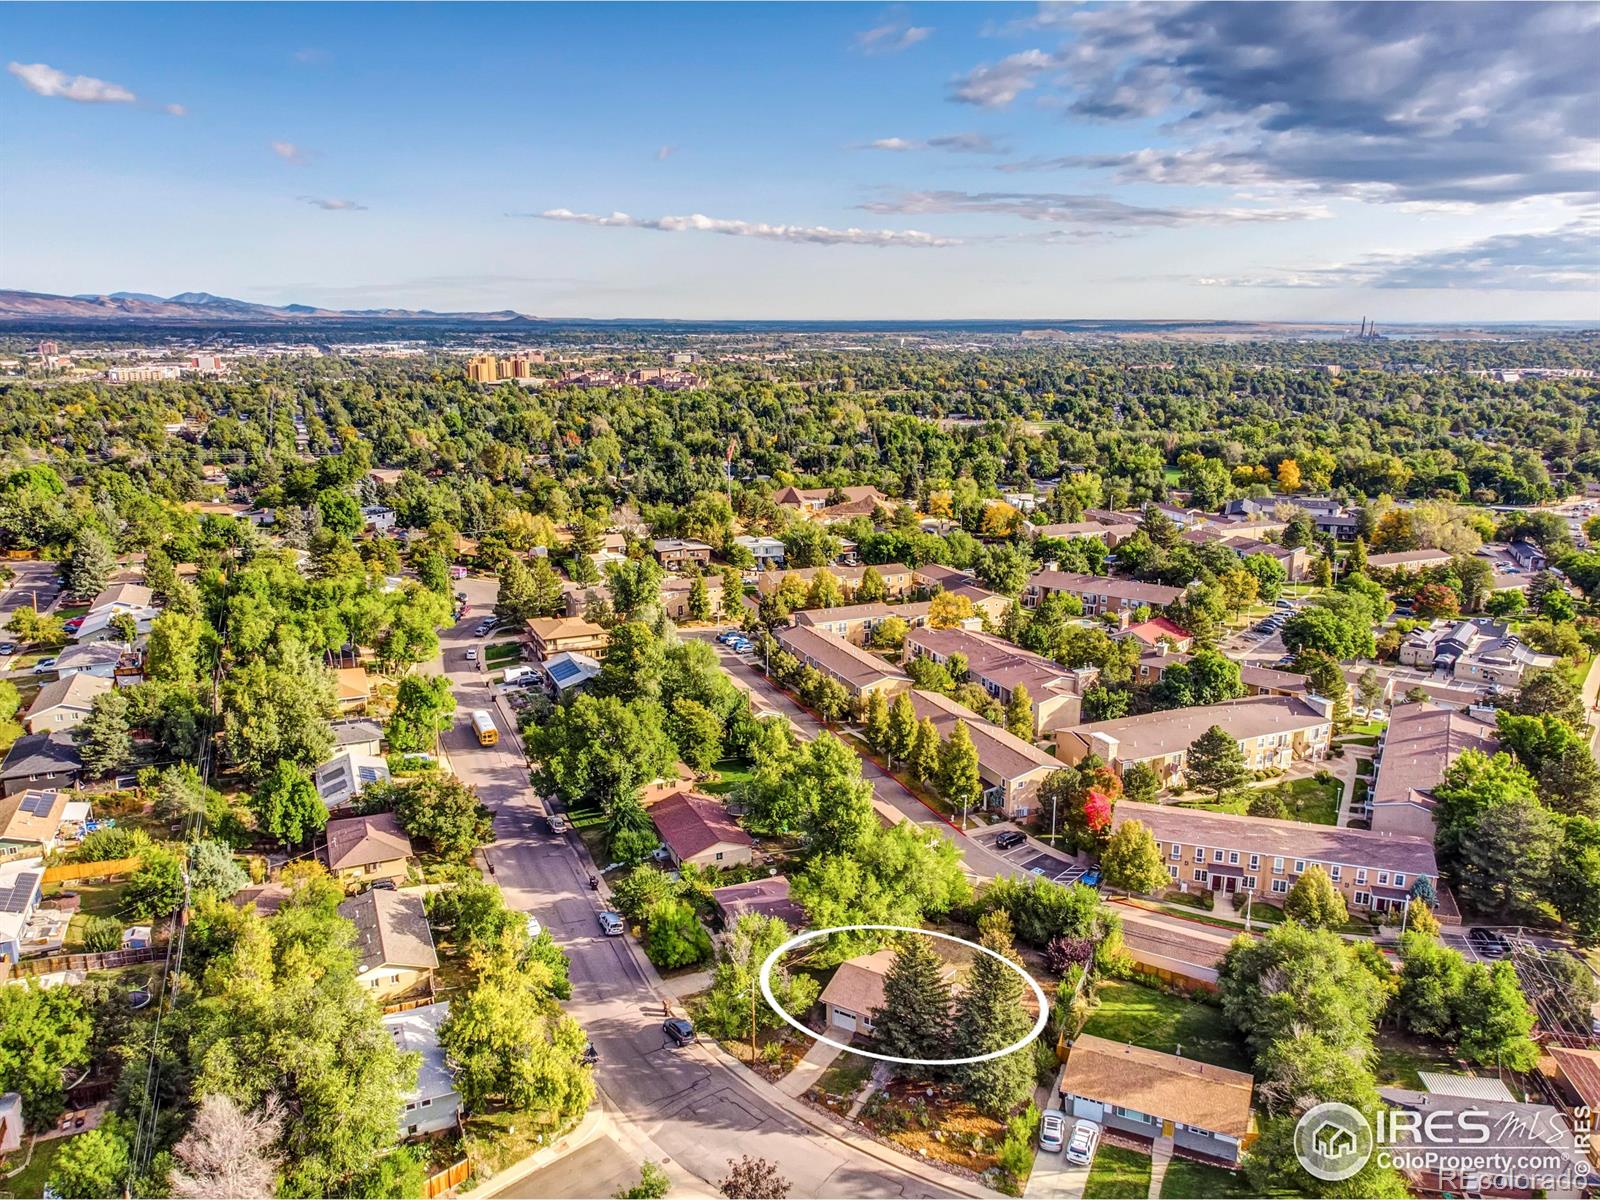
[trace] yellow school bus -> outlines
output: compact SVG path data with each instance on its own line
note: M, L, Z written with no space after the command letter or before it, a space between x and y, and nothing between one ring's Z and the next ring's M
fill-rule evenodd
M487 710L476 710L471 713L471 721L473 729L481 745L490 746L497 744L499 736L498 730L493 718Z

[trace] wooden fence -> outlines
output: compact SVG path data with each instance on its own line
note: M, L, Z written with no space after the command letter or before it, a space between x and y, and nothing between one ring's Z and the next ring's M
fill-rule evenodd
M164 948L146 947L141 949L117 950L93 954L67 954L25 959L18 963L10 963L0 959L0 984L11 978L23 978L63 971L86 971L105 970L149 962L165 954Z
M138 870L142 865L142 857L132 856L127 858L85 863L64 863L45 868L43 879L45 883L63 883L81 879L102 878L129 873Z
M462 1159L443 1171L430 1176L425 1182L422 1191L423 1200L430 1200L458 1186L471 1175L471 1165L469 1160Z

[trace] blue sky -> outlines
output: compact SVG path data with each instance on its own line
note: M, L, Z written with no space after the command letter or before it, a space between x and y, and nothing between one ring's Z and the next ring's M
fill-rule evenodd
M1445 320L1586 318L1596 316L1600 6L1570 5L470 5L26 5L1 7L0 150L7 164L0 285L54 293L203 290L271 303L499 309L554 316L814 318L1056 317Z

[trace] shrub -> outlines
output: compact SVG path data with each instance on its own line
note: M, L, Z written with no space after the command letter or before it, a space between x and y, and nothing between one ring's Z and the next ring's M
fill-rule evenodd
M117 949L121 946L122 924L114 918L107 916L90 916L85 919L82 942L87 953L100 953Z

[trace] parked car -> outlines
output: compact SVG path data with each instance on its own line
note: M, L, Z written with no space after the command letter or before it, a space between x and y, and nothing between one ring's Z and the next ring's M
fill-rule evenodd
M8 641L6 642L0 642L0 656L7 656L15 654L18 649L18 643Z
M1097 887L1101 880L1101 870L1097 867L1091 867L1081 878L1079 882L1086 886L1093 887Z
M696 1039L696 1034L692 1023L684 1017L670 1018L663 1022L662 1030L666 1038L672 1045L680 1047L694 1043Z
M1286 610L1294 610L1296 606L1291 600L1280 598L1273 603L1275 608Z
M466 654L466 661L471 662L476 662L478 658L478 650L475 646L467 649Z
M33 668L33 674L38 675L53 672L58 661L56 657L49 657L38 661Z
M998 849L1009 849L1022 844L1026 841L1026 835L1020 831L1008 831L1001 834L995 839L994 846Z
M621 914L611 911L605 911L598 914L598 920L601 931L606 936L621 936L625 930L625 923Z
M380 879L375 881L370 885L372 890L382 890L393 891L398 889L395 880L391 879Z
M1059 1109L1049 1108L1041 1115L1039 1131L1039 1150L1049 1152L1058 1151L1062 1148L1065 1134L1066 1122L1065 1113Z
M1379 708L1371 708L1367 714L1370 720L1375 721L1387 721L1387 716L1386 710Z
M568 832L571 827L567 819L562 814L548 814L547 821L552 835L562 835Z
M1481 958L1498 959L1506 957L1511 951L1511 945L1504 936L1493 930L1474 926L1467 934L1468 943Z
M1101 1136L1101 1129L1099 1125L1091 1121L1079 1119L1075 1124L1071 1138L1065 1151L1065 1158L1074 1165L1087 1166L1091 1164Z
M455 565L449 568L449 575L454 580L465 579L468 575L468 570L465 566Z

